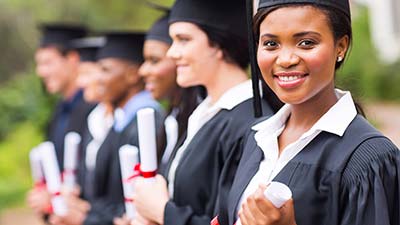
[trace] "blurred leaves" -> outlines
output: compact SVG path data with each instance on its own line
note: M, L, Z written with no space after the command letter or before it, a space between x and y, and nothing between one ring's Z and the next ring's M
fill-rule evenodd
M400 92L397 86L400 84L400 61L391 65L382 64L379 60L375 49L371 42L370 36L368 12L365 8L360 8L353 19L352 28L353 26L353 43L346 61L343 68L338 73L337 82L338 80L338 86L347 90L351 90L353 96L363 99L377 99L400 100Z

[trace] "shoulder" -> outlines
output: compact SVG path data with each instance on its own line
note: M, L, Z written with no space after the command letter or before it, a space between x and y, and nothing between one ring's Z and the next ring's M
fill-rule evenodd
M387 172L393 168L397 168L397 165L400 161L400 153L398 148L387 138L383 136L376 136L367 139L362 142L353 152L348 161L343 171L342 181L346 183L357 183L363 180L367 179L371 176L380 176Z

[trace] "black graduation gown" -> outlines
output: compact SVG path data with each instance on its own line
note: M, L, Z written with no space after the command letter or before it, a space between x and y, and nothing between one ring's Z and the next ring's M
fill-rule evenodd
M63 101L58 102L47 129L47 140L52 142L55 147L57 160L61 171L63 170L64 156L64 138L67 133L72 131L76 132L82 136L82 134L84 131L88 115L94 107L94 105L84 102L82 91L79 91L74 98L70 103ZM65 125L61 125L61 120L64 120Z
M342 138L327 132L322 132L288 163L273 180L285 183L292 190L293 194L296 222L299 225L400 225L400 157L398 148L389 140L372 127L363 117L357 115L346 130ZM252 178L258 170L260 163L264 156L262 151L256 144L253 131L246 144L241 161L239 165L235 179L228 198L221 200L226 202L227 207L220 209L218 218L221 225L234 224L235 212L241 196Z
M185 150L176 170L174 185L174 190L173 199L167 202L164 215L164 225L196 225L200 224L209 225L212 218L215 214L215 208L218 194L220 190L219 185L220 177L223 176L233 178L234 170L240 159L241 145L246 132L250 129L250 125L254 122L254 118L251 98L234 107L232 110L222 110L201 127ZM267 105L263 105L265 114L272 114L272 110ZM165 174L168 174L173 157L171 157L167 170Z
M113 218L121 216L124 212L124 201L119 154L118 152L120 147L126 144L137 146L139 146L138 137L137 120L135 116L130 123L124 128L122 132L118 132L113 129L110 130L98 151L96 158L96 166L94 171L92 172L87 171L85 163L85 151L82 151L81 155L82 159L79 163L78 174L78 183L81 187L82 198L89 201L91 205L91 208L84 222L85 225L98 225L113 224ZM163 114L161 111L155 110L156 124L156 130L160 130L159 129L163 120ZM92 138L87 130L84 143L87 145ZM93 180L93 184L89 182Z

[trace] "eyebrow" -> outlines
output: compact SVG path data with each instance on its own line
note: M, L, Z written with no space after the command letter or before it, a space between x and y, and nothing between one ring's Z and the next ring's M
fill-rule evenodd
M304 31L306 32L302 32L294 34L293 37L300 37L308 35L311 35L309 34L314 35L321 36L321 34L313 31Z
M313 31L305 31L303 32L297 33L292 36L296 38L312 34L313 35L321 36L322 35L318 33ZM267 33L263 34L262 33L261 37L278 38L278 36L273 34Z

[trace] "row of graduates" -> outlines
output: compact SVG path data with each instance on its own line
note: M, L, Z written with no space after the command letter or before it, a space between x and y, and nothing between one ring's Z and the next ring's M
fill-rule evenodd
M60 57L65 61L75 59L73 52L77 49L83 61L89 42L73 41L77 36L55 43L60 37L59 27L47 29L58 34L50 41L45 38L36 55L38 70L50 92L61 92L69 101L60 105L55 118L52 129L49 134L55 144L62 171L62 141L69 125L75 124L83 139L77 173L79 188L75 193L66 194L68 213L64 216L51 215L47 220L53 224L234 224L400 224L400 155L397 147L368 123L348 92L335 88L335 71L340 68L346 57L352 38L349 0L332 1L300 0L260 0L254 20L254 38L248 28L245 2L239 0L213 1L177 0L167 15L156 22L146 35L135 33L107 33L105 42L95 52L94 63L81 63L77 82L84 92L68 92L67 87L57 89L57 81L62 75L43 72L47 61ZM118 150L124 143L138 146L136 112L143 107L155 108L157 120L160 169L154 183L144 182L143 178L136 178L133 201L138 214L132 221L123 216L124 204ZM287 185L293 193L293 198L277 209L263 194L270 181L278 181ZM34 189L28 195L28 203L40 214L47 214L46 191ZM82 94L87 102L97 102L97 107L78 111L83 119L77 122L72 118L65 119L68 109L70 115ZM251 57L253 85L245 72ZM169 104L166 113L152 97L157 100L167 100ZM64 79L73 79L67 65L63 65ZM252 1L248 1L247 17L252 17ZM262 113L263 117L256 119L253 112ZM54 55L47 55L42 52L50 49ZM66 43L73 48L60 49ZM262 98L259 90L262 86Z

